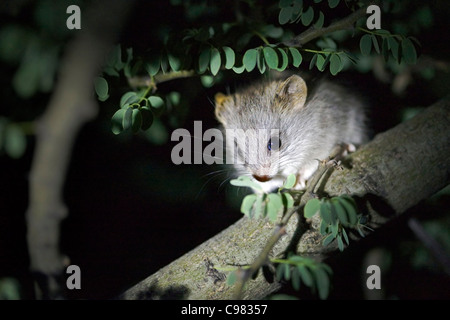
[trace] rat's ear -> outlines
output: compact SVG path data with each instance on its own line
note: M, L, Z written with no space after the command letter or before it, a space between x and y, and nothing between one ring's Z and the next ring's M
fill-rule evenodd
M277 92L277 98L284 102L283 105L291 109L291 110L303 107L305 103L307 95L307 87L305 81L301 77L296 75L292 75L281 83L278 87Z
M226 103L231 100L231 97L219 92L220 93L216 93L215 98L215 115L218 121L225 125L226 123L223 115L226 108Z

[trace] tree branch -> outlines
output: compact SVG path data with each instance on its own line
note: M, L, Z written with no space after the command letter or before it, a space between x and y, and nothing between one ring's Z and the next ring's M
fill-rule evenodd
M59 252L59 222L67 216L67 209L63 202L62 195L64 180L73 144L76 136L82 125L96 116L97 112L97 106L93 93L93 82L99 71L105 57L111 48L130 6L130 1L95 1L83 17L82 31L78 31L74 40L66 49L66 55L63 60L60 69L59 80L45 112L38 124L35 151L30 173L29 198L29 206L26 214L27 220L27 237L30 259L30 267L35 277L36 283L36 296L40 299L57 299L63 297L61 283L63 276L64 261Z
M447 97L414 118L384 133L378 135L370 142L348 157L352 167L334 171L324 183L323 190L331 196L343 194L352 194L359 198L358 203L366 206L370 217L369 226L374 229L382 226L422 200L427 198L450 183L450 146L448 142L450 129L450 97ZM122 294L120 299L159 299L168 298L191 299L231 299L234 294L234 288L226 284L224 273L211 271L212 266L217 267L248 264L253 262L272 234L274 225L266 220L252 220L245 217L217 235L155 273ZM297 254L313 257L320 261L338 251L337 246L322 247L322 236L314 227L314 222L296 244ZM275 291L280 287L280 283L268 283L260 273L256 279L247 283L243 291L242 299L260 299ZM284 236L274 245L271 256L275 257L281 255L294 237L299 223L298 215L294 215L285 227ZM352 241L359 240L355 236Z
M291 47L301 47L305 44L315 39L327 34L340 30L350 29L353 28L355 22L361 18L366 16L366 12L367 8L371 3L362 7L348 16L340 20L334 22L327 27L319 28L310 27L310 28L292 39L283 43L285 45Z

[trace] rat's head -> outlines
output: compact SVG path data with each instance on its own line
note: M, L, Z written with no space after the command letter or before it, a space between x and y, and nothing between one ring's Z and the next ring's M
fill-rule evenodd
M307 89L304 81L301 77L294 75L285 80L259 83L232 95L226 95L219 93L215 96L216 104L215 114L219 122L223 125L226 137L226 164L233 164L239 175L248 174L264 185L271 185L274 180L283 180L289 173L294 173L295 169L290 169L298 166L293 163L292 157L295 153L293 149L297 146L296 135L295 118L303 108L306 100Z

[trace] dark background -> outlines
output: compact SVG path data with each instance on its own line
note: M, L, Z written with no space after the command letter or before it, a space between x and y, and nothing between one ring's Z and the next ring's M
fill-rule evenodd
M159 145L152 144L142 135L126 135L116 136L110 132L110 119L117 107L113 105L120 98L121 90L127 88L124 83L117 83L118 88L107 103L100 103L100 113L96 119L85 126L77 137L63 193L70 213L61 225L61 251L70 258L70 263L80 266L82 273L82 290L69 292L69 299L111 299L138 282L219 232L240 218L239 205L243 192L229 186L228 179L230 172L216 172L220 167L204 165L173 165L169 155L176 142L170 142L170 133L178 126L192 131L193 120L202 120L204 130L217 126L213 113L212 99L216 92L231 89L259 76L257 73L238 75L226 72L224 81L209 89L202 88L198 78L179 80L158 86L161 92L179 91L189 96L189 109L184 118L179 118L176 127L167 126L169 142ZM448 250L448 221L443 213L448 208L449 200L445 195L432 202L424 203L403 218L391 223L359 243L353 243L343 253L329 261L334 271L332 299L362 298L361 264L366 252L373 248L381 247L389 251L390 263L389 273L383 281L387 288L389 299L450 299L450 280L407 227L407 220L412 214L425 222L438 221L445 231L439 230L434 234ZM0 278L11 277L19 281L23 299L34 299L26 242L25 212L28 204L28 176L33 155L34 138L30 135L26 152L21 159L12 159L3 153L0 160ZM417 77L402 96L393 95L388 84L382 84L369 73L349 72L336 79L365 97L371 106L371 124L374 134L385 130L400 122L405 108L425 107L436 101L448 92L449 73L439 71L431 81ZM173 7L164 1L140 1L133 13L121 38L122 47L132 46L137 54L156 44L159 34L169 29L178 30L193 25L207 23L201 19L192 21L185 17L182 7ZM1 98L0 115L19 121L35 120L44 110L50 94L39 93L28 99L19 98L11 87L11 76L17 66L0 63ZM432 29L415 35L422 43L420 54L446 60L450 51L448 15L449 7L446 1L430 1L434 16ZM5 5L0 13L0 26L16 23L29 25L38 1L30 1L15 15ZM220 11L213 11L205 18L214 22L232 20L232 9L223 4ZM424 254L420 263L413 263L418 254ZM313 298L303 290L300 297ZM171 123L168 116L162 118L165 124Z

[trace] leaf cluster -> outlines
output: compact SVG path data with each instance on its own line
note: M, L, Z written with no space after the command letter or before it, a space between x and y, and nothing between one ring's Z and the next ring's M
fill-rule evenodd
M367 227L362 224L362 215L358 213L357 205L352 197L348 195L342 195L334 197L330 199L325 198L319 199L315 198L308 201L304 208L304 218L311 218L317 214L320 214L321 221L319 230L320 234L324 236L323 245L327 246L336 239L340 252L344 250L344 243L349 246L349 239L346 228L356 229L361 236L364 237L363 227Z
M244 187L249 187L257 191L256 193L245 196L241 205L241 212L249 218L263 218L268 217L272 222L276 221L278 214L284 210L291 208L294 204L294 200L291 194L285 191L287 189L291 189L294 185L296 181L295 175L289 175L282 187L279 188L277 192L268 194L263 192L260 185L247 176L241 176L236 179L231 180L230 183L235 186Z
M301 284L303 284L314 292L318 292L320 299L325 299L328 297L331 286L330 278L333 272L331 268L327 265L308 258L302 257L298 255L292 254L286 259L275 259L271 261L276 263L276 279L279 281L283 280L291 282L292 286L296 291L300 290Z

